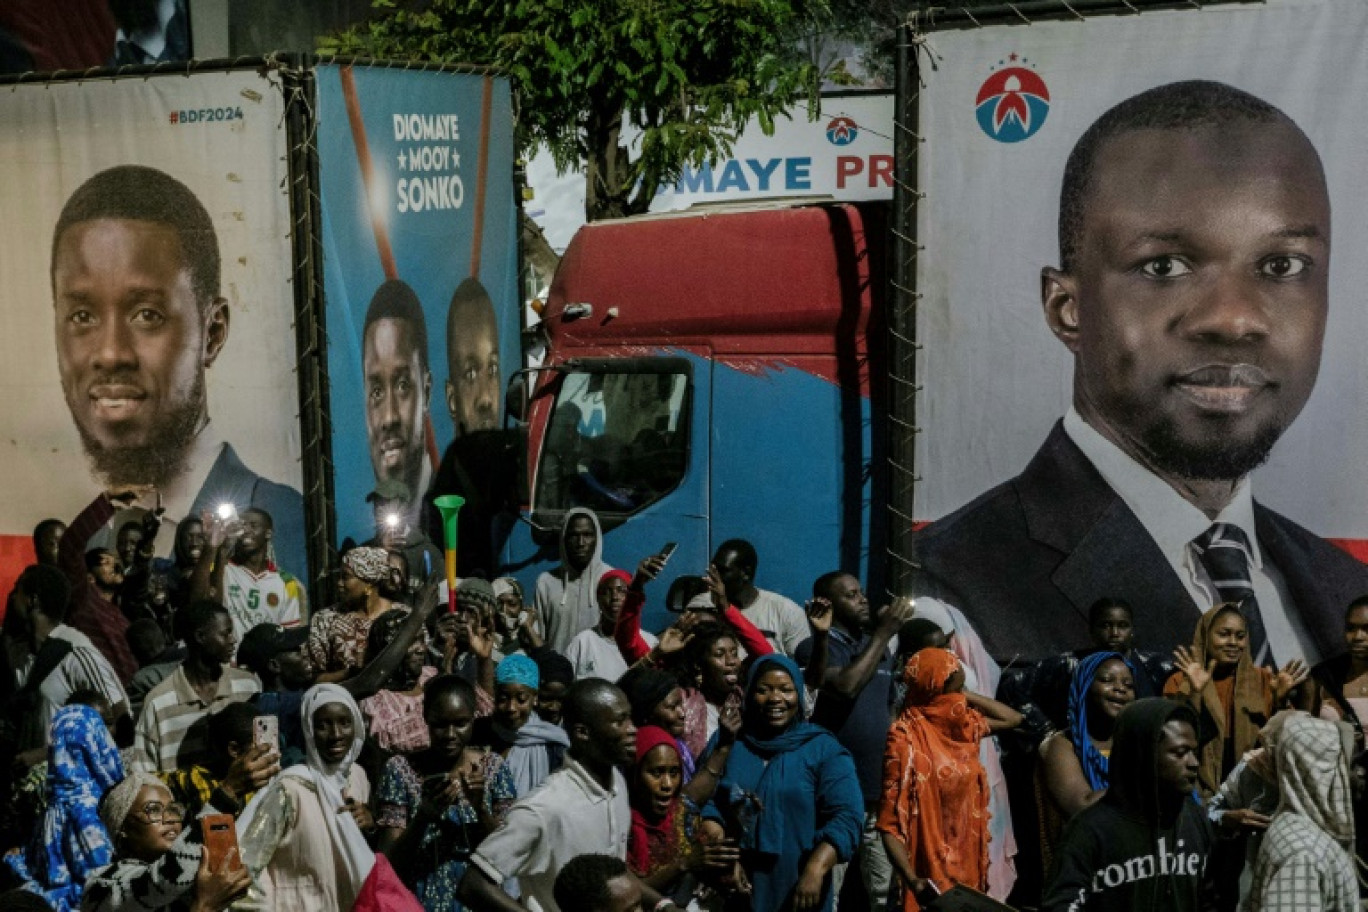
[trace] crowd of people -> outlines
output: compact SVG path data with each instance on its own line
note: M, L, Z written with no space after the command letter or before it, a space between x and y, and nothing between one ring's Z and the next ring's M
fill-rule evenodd
M391 537L343 549L333 604L311 613L303 586L274 563L272 517L258 509L179 521L173 558L155 559L156 513L117 524L121 498L102 495L68 526L48 519L34 530L37 561L17 579L3 620L0 908L140 912L159 909L458 910L805 910L935 908L953 891L957 908L1360 910L1365 768L1361 719L1368 710L1368 597L1347 607L1344 655L1315 666L1258 664L1239 604L1216 604L1197 622L1191 643L1169 656L1135 650L1131 609L1119 599L1100 600L1089 614L1093 646L1000 670L950 613L900 597L876 612L855 576L838 570L817 576L805 605L758 587L759 554L746 540L724 541L706 572L689 577L675 622L653 634L641 625L668 554L646 554L630 572L606 565L597 516L571 510L559 535L561 564L538 579L530 604L516 579L423 580ZM115 547L89 547L102 529Z

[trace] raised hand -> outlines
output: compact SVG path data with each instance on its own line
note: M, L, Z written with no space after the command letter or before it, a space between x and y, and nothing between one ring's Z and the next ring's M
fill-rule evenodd
M665 560L657 554L641 559L631 585L634 589L642 589L646 583L656 579L665 566Z
M807 602L806 611L809 624L814 633L824 634L829 632L834 615L834 608L831 602L824 597L815 597Z
M492 625L486 623L486 619L478 613L471 616L468 631L468 640L470 651L478 658L483 659L492 657L494 642L492 632Z
M1177 666L1189 681L1194 694L1200 693L1210 681L1216 663L1214 659L1207 662L1204 667L1192 648L1187 646L1179 646L1174 650L1174 655Z
M877 616L877 622L885 633L890 637L897 634L903 625L915 616L915 601L908 597L899 597L894 599L892 603L883 608Z
M694 633L686 633L677 626L670 626L660 636L656 649L661 656L670 656L685 648L693 638Z
M742 717L740 705L736 700L725 701L719 712L718 744L734 744L742 725Z
M240 862L238 848L231 849L221 862L217 870L211 870L208 849L202 847L200 864L195 878L194 901L190 908L194 912L221 912L246 892L251 883L250 874Z
M1309 674L1309 669L1304 662L1299 659L1294 659L1288 663L1272 677L1271 688L1276 702L1282 702L1291 691L1305 680Z
M725 586L715 565L710 564L705 578L715 611L719 614L724 613L729 606L729 601L726 594Z

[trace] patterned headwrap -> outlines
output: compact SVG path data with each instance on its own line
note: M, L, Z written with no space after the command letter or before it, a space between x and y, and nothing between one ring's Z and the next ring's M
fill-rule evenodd
M342 559L343 564L348 568L361 580L371 583L380 583L388 578L389 570L388 555L384 549L363 546L354 548L347 552Z
M470 611L481 615L491 613L497 604L494 590L490 583L485 580L475 577L469 577L462 580L457 588L456 599L458 608L464 611Z
M904 682L906 686L906 706L925 706L944 694L945 684L961 664L958 658L948 650L937 648L925 648L914 654L908 661L904 670Z
M1094 745L1088 729L1087 712L1088 693L1102 664L1114 658L1123 661L1134 677L1134 670L1120 653L1103 651L1091 654L1080 661L1073 673L1069 690L1067 715L1069 736L1091 789L1098 790L1107 788L1109 783L1109 761Z
M143 787L153 787L168 791L164 783L156 776L148 772L132 771L126 778L107 793L102 800L99 807L99 816L111 838L116 838Z
M496 684L503 684L507 683L518 684L534 690L538 689L540 681L540 674L536 662L524 655L514 654L506 657L499 663L496 670L495 679Z
M502 577L494 580L491 585L495 598L498 599L507 594L511 593L515 594L519 603L522 604L525 602L522 588L516 579L509 577Z

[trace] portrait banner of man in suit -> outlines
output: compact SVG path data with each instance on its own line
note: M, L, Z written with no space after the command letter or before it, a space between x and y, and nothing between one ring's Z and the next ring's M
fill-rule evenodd
M1190 641L1200 612L1219 602L1240 601L1259 662L1316 661L1342 651L1343 609L1367 589L1368 489L1357 453L1368 443L1368 379L1360 340L1367 338L1368 212L1362 204L1368 145L1355 100L1368 88L1368 8L1354 2L1285 0L1255 7L1236 5L999 27L930 34L937 67L922 67L918 208L920 381L917 518L928 523L916 536L916 595L959 609L997 660L1029 659L1088 645L1088 607L1102 597L1121 598L1133 607L1136 646L1166 650Z
M156 550L169 557L180 522L226 505L266 510L273 516L275 563L295 575L307 575L301 483L300 444L282 93L261 73L251 70L14 85L0 92L5 167L0 172L0 209L8 213L0 246L0 285L10 305L3 309L0 433L7 449L0 489L0 526L9 562L25 563L24 544L35 524L48 517L69 521L101 492L139 491L137 507L166 510ZM89 544L112 543L119 516Z

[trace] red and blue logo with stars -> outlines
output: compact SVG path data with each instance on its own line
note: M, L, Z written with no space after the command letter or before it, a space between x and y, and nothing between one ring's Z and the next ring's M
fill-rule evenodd
M992 139L1005 143L1017 143L1029 138L1039 131L1046 119L1050 104L1049 90L1041 77L1031 68L1028 60L1014 53L999 62L979 89L975 104L977 121L985 133Z

